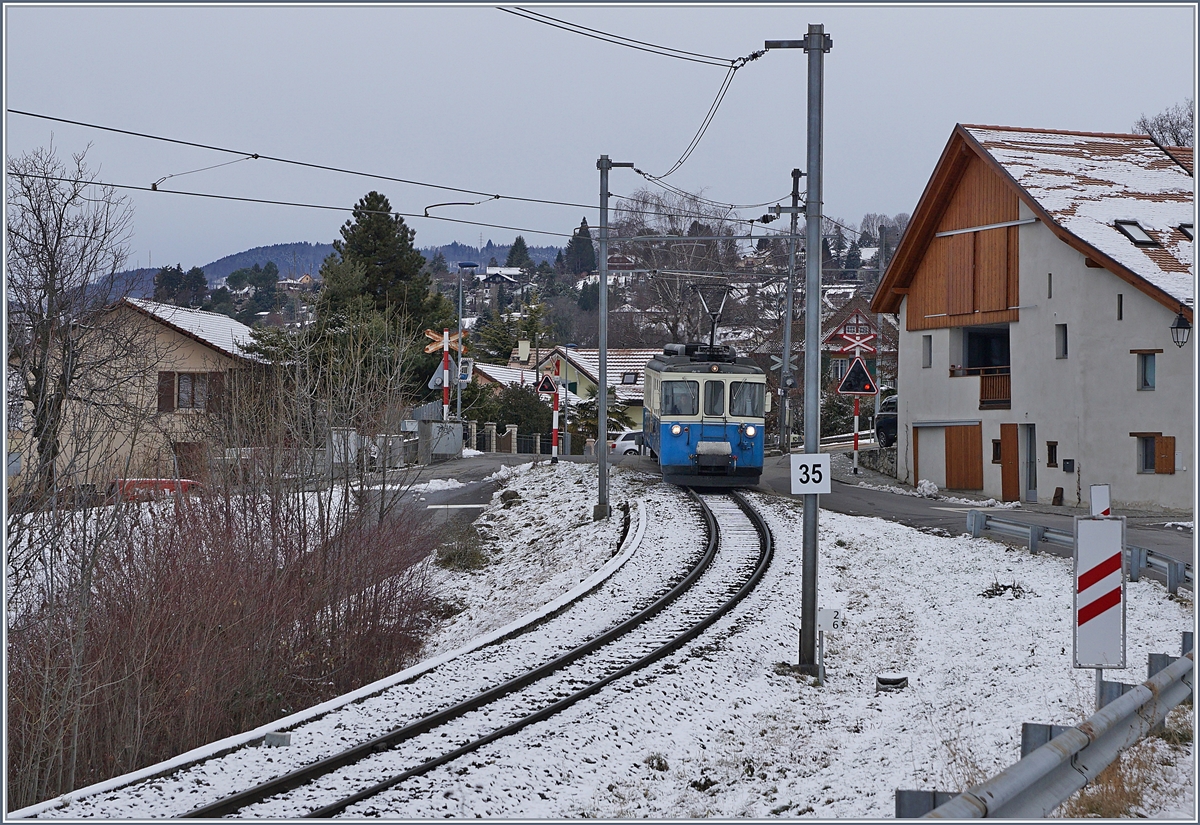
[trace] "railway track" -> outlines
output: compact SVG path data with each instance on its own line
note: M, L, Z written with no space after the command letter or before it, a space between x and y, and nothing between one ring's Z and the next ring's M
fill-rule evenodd
M727 612L752 590L769 565L772 549L770 533L762 519L738 496L709 494L699 501L708 538L701 552L694 553L689 570L669 590L614 627L504 681L415 718L405 724L235 794L175 816L206 818L229 816L260 818L330 817L345 813L356 817L388 812L389 794L408 779L430 773L519 730L546 719L679 649Z
M389 811L387 792L413 777L427 774L502 738L552 716L677 650L722 616L752 590L771 560L771 540L765 526L741 498L713 496L703 499L710 539L702 560L675 588L644 610L602 636L513 681L387 736L386 740L357 748L353 757L338 758L336 765L313 766L304 773L320 775L275 782L252 793L259 801L237 804L238 815L250 817L292 816L304 809L309 817L326 818L345 813L357 817ZM227 815L231 810L211 807L194 812L198 816ZM359 788L348 795L339 790L349 787Z

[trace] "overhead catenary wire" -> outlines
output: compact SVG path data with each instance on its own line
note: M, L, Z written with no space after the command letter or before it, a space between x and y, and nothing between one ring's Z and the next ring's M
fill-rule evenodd
M447 217L398 211L366 210L350 207L277 200L169 189L154 188L144 186L97 181L88 181L89 185L108 187L115 189L139 191L178 195L208 199L333 211L350 212L360 211L369 214L384 214L406 218L416 218L542 235L570 238L574 233L567 233L466 220ZM23 177L32 179L70 183L77 180L72 178L15 173Z
M486 199L480 203L494 200L508 200L518 202L575 208L598 211L598 205L501 194L402 178L375 173L346 169L333 166L271 156L159 135L9 108L7 113L156 141L242 156L236 161L205 168L215 168L250 159L263 160L302 167L459 193L480 196ZM654 211L625 209L629 214L658 214ZM151 191L157 191L154 186L166 179L191 172L165 176L152 184ZM740 206L729 204L719 204L723 207L740 208L753 208L757 205ZM700 213L686 213L691 217L711 217ZM480 222L480 226L494 226Z
M499 8L499 10L559 29L613 44L687 61L719 66L728 66L736 61L729 59L666 47L617 35L566 21L526 9L517 8Z
M638 172L649 180L658 180L668 177L684 165L701 142L725 96L737 71L749 63L766 54L767 49L757 50L746 56L731 59L727 59L659 46L590 28L519 8L511 9L501 8L500 10L537 22L613 44L650 52L658 55L727 68L727 73L715 98L696 133L680 157L666 172L656 176Z

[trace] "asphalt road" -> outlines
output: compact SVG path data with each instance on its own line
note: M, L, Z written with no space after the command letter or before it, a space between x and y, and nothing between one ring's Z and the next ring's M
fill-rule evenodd
M860 481L881 486L903 487L896 480L864 469L860 480L841 472L835 472L830 495L820 497L820 507L840 513L879 517L924 530L940 529L957 536L967 530L967 512L972 509L986 509L957 503L906 495L858 486ZM1145 547L1174 559L1194 564L1195 545L1193 532L1165 527L1166 516L1140 512L1123 513L1118 509L1114 514L1126 516L1126 541L1130 544ZM1013 509L999 509L992 511L1000 517L1074 533L1074 515L1087 515L1086 510L1070 507L1053 508L1059 512L1047 512L1051 507L1044 505L1031 505ZM760 486L764 491L790 496L790 456L767 458ZM1072 555L1071 549L1042 544L1045 551L1068 557ZM969 494L954 496L970 499L977 498ZM1006 538L988 533L999 540Z
M965 533L967 514L971 505L906 495L859 486L860 481L879 486L904 487L893 479L863 468L859 478L837 468L836 462L831 494L819 497L821 508L850 515L879 517L919 529L957 535ZM490 501L500 482L488 480L501 466L529 463L531 455L485 454L407 471L393 479L418 485L435 479L454 478L466 486L451 489L420 492L391 491L391 495L402 495L407 501L430 510L436 523L474 519ZM1160 514L1115 512L1127 517L1127 542L1194 565L1195 545L1193 532L1163 526L1168 518ZM1001 517L1073 533L1073 515L1088 515L1078 508L1031 505L1020 508L993 511ZM790 456L768 457L758 489L763 492L790 497ZM646 456L614 456L615 465L657 474L657 462ZM1068 557L1072 550L1043 543L1044 551ZM996 540L1017 541L989 533ZM582 457L574 456L560 460L583 461Z

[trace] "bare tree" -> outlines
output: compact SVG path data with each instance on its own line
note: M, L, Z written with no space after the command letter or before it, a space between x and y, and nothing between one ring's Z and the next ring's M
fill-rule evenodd
M702 312L690 285L699 282L724 281L733 270L739 258L737 242L733 238L739 216L694 194L679 192L662 192L640 189L622 201L612 223L613 234L625 240L614 242L610 248L633 259L637 268L648 271L648 295L653 296L652 304L641 308L656 316L670 339L676 341L695 340L702 330ZM631 240L640 236L648 237L645 241Z
M1133 124L1132 131L1138 134L1148 134L1162 146L1181 147L1192 147L1194 140L1194 112L1193 99L1189 98L1184 103L1175 105L1155 115L1149 117L1143 113Z

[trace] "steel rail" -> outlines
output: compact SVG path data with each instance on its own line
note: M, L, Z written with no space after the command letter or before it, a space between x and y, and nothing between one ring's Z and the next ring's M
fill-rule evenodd
M765 521L739 492L729 492L751 522L760 538L760 554L754 572L728 600L686 631L645 656L572 694L521 719L458 748L336 802L304 815L308 818L329 818L343 812L350 806L390 789L409 779L426 773L476 750L494 741L552 716L593 695L609 684L660 660L693 639L727 613L755 588L768 568L773 557L773 538ZM706 520L711 526L710 549L714 555L719 539L719 530L712 512L695 492L689 489L688 493L701 503Z
M366 741L354 747L245 790L182 814L181 818L210 818L226 816L270 797L296 789L322 776L397 745L474 711L504 696L527 686L599 649L655 616L691 587L708 568L716 554L719 543L718 529L710 511L693 492L692 497L700 504L708 533L708 540L703 554L689 573L669 591L643 610L597 637L550 661L512 679L444 709Z
M1069 728L994 777L970 789L931 811L924 818L958 819L992 817L1046 817L1073 794L1091 782L1125 750L1135 744L1163 721L1169 711L1192 695L1194 672L1193 653L1189 651L1165 669L1102 708L1077 726Z

